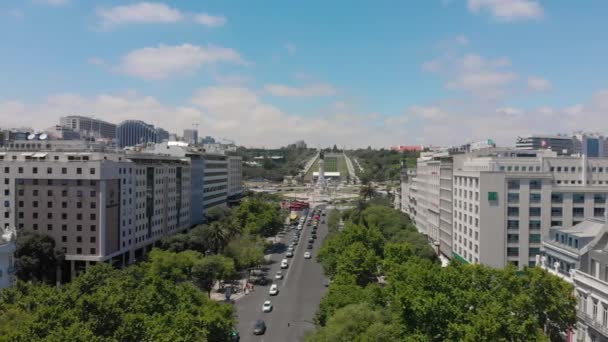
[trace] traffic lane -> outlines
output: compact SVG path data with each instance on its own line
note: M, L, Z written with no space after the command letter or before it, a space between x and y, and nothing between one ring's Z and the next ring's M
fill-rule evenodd
M314 317L321 299L327 289L323 286L324 275L321 265L316 262L316 256L320 245L327 233L327 228L326 224L321 224L317 231L318 237L315 241L313 251L302 248L296 253L297 259L292 263L293 267L289 277L285 283L281 298L278 299L276 309L277 315L272 316L272 331L268 330L269 341L300 341L306 332L315 329ZM304 259L303 255L305 251L311 251L312 259ZM302 235L302 239L307 239L310 233L310 228L307 233Z
M238 319L238 323L237 328L241 337L241 341L269 341L268 339L264 339L264 335L256 336L252 334L255 322L259 319L263 319L267 325L267 330L270 330L269 321L273 314L274 308L277 307L276 302L281 295L281 289L277 296L269 296L270 284L277 283L280 289L283 281L274 279L276 271L280 270L280 262L284 257L284 252L278 253L276 251L269 256L272 263L268 266L267 277L271 281L266 285L256 285L254 291L238 300L236 304ZM262 313L262 306L265 300L270 300L273 304L273 311L266 313ZM288 231L279 242L288 245L294 235L294 231ZM282 270L285 274L289 270Z

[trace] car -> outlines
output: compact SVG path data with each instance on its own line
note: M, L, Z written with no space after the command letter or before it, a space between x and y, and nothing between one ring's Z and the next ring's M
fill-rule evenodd
M323 211L322 216L326 216L326 213L324 212Z
M307 252L304 253L304 258L306 259L310 259L311 257L311 253L307 251Z
M312 237L308 239L309 244L310 243L314 243L314 239Z
M298 243L298 239L294 239L294 241L293 239L291 244L293 245L297 245Z
M312 234L311 236L313 239L317 239L317 235L316 234Z
M312 244L308 244L307 247L307 249L313 249L313 245Z
M325 220L322 220L321 223L324 224L325 224Z
M264 321L262 320L257 320L254 326L253 333L255 335L262 335L265 333L266 329L266 325Z
M287 269L289 265L288 266L288 261L287 259L283 259L281 262L281 266L280 264L281 269Z
M270 287L269 291L269 295L273 296L277 295L279 291L278 288L277 284L272 284Z
M239 342L240 340L240 336L238 332L234 327L231 332L231 342Z
M266 300L263 304L262 311L266 313L272 311L273 307L270 300Z
M283 275L282 271L277 271L275 274L275 279L283 279Z
M293 251L287 251L285 256L290 258L294 256L294 255Z
M291 247L291 246L287 248L287 251L289 251L293 252L294 251L294 247Z

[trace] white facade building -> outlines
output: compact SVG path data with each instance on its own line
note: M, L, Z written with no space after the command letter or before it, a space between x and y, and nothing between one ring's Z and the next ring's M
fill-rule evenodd
M242 178L242 158L235 156L229 156L228 159L228 198L239 197L243 193Z

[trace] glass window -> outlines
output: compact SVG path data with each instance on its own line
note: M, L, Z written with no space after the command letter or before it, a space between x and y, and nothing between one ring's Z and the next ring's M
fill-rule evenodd
M508 220L507 223L507 228L510 229L519 229L519 221L517 220Z
M594 208L594 217L599 218L603 217L604 215L605 208Z
M508 207L508 216L518 216L519 214L519 208L517 207Z
M518 243L519 241L519 234L507 234L507 242L512 243Z
M552 207L551 210L551 216L554 217L562 217L563 215L563 208L559 207Z
M585 202L585 194L583 193L575 193L571 196L573 196L573 203L581 204Z
M516 190L520 188L520 184L519 180L509 180L508 183L508 189L512 190Z
M606 201L606 194L601 194L596 193L595 195L594 193L594 203L597 204L604 204Z
M510 256L519 256L519 249L516 247L508 247L507 250L507 255Z
M581 218L579 217L584 217L584 208L575 208L577 207L573 208L573 213L572 211L573 217Z
M539 193L530 193L529 200L530 198L530 203L540 203L541 201L541 194Z
M530 220L529 223L529 230L540 230L541 228L541 221L539 220Z
M540 248L529 248L529 256L532 257L540 254Z
M529 242L532 243L540 243L541 241L541 235L539 234L530 234L529 237Z
M529 185L531 190L537 190L541 189L542 185L542 181L540 180L530 180L530 181Z
M508 193L508 202L511 203L519 203L519 193Z
M541 208L539 207L530 207L529 210L529 216L533 217L540 216L541 214Z
M551 198L551 202L554 203L563 203L563 193L552 193Z

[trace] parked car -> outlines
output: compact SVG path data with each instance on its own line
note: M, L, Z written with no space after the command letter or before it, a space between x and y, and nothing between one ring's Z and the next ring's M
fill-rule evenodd
M317 239L317 235L313 233L311 236L313 239Z
M312 244L313 242L314 244L314 240L312 237L308 239L308 243Z
M288 267L288 261L287 259L283 259L281 262L280 268L281 267L283 269L287 269Z
M313 249L313 245L312 244L308 244L307 247L307 249Z
M273 307L270 300L268 300L263 303L262 311L266 313L272 311Z
M266 329L266 325L264 321L263 320L257 320L254 326L253 333L253 334L258 335L262 335L265 333Z
M287 251L285 256L289 258L293 257L294 256L293 251Z
M269 295L273 296L277 295L279 291L278 288L277 284L272 284L269 290Z
M307 251L307 252L304 253L304 258L306 259L310 259L311 257L311 253Z
M277 271L275 274L275 279L283 279L283 275L282 271Z

